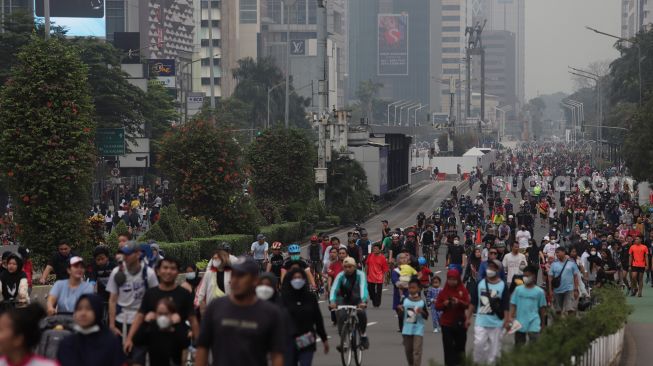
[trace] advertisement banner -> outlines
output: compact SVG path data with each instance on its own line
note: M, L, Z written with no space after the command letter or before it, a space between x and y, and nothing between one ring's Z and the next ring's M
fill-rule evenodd
M50 19L53 26L60 26L65 28L68 36L106 38L106 25L105 0L50 0ZM35 20L40 23L44 23L44 0L34 0L34 10Z
M148 59L148 73L150 78L157 77L170 77L176 75L175 66L175 59Z
M408 75L408 14L378 14L378 75Z

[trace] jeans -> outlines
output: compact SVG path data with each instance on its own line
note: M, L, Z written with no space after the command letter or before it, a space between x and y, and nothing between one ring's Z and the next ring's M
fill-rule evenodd
M362 336L366 331L367 322L367 318L365 310L361 309L357 309L357 314L359 325L359 330ZM336 312L338 331L339 334L341 334L344 323L347 318L347 312L344 308Z
M462 359L465 352L465 347L467 339L467 333L465 328L461 326L456 326L452 327L448 326L442 326L442 336L444 352L444 360L446 366L457 366L462 364Z
M493 364L500 353L501 345L502 328L491 328L476 326L474 328L474 343L473 358L474 362L481 364Z
M369 294L371 300L374 307L379 307L381 304L381 300L383 288L383 284L381 283L374 283L368 282L368 286Z
M403 343L407 360L409 366L420 366L421 364L422 353L423 343L423 336L413 335L403 335Z

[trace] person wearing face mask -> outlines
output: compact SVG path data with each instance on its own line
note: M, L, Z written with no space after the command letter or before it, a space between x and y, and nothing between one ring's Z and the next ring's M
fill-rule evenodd
M93 294L84 294L77 301L73 315L74 323L73 329L75 333L62 340L57 351L57 359L61 366L91 365L96 366L121 366L126 364L125 355L122 351L122 346L119 338L114 334L102 323L104 306L102 298Z
M516 321L521 327L515 334L515 345L520 346L526 343L527 339L531 342L535 341L539 336L541 330L545 325L545 317L547 304L544 290L536 285L537 275L537 267L528 265L523 271L523 285L515 288L510 300L510 313L509 320L512 324L513 329Z
M444 362L446 366L457 366L462 364L462 359L465 353L465 347L467 339L467 330L470 325L471 321L470 295L462 282L460 273L455 269L450 269L447 273L447 278L445 286L439 293L435 301L435 309L442 312L440 316L439 323L442 329L442 338L444 353Z
M135 344L146 349L151 365L159 365L180 366L182 363L182 351L187 348L190 342L188 335L189 330L178 311L174 299L166 297L159 300L156 306L155 312L149 312L145 318L143 324L138 330L134 337Z
M221 243L218 247L208 265L206 272L198 286L194 302L196 307L203 313L207 305L215 299L229 295L231 291L230 281L231 277L231 272L230 265L232 258L229 254L231 247L228 243Z
M292 269L285 278L281 288L281 302L290 315L293 327L292 342L289 346L289 351L286 355L285 366L310 366L316 349L316 337L319 336L322 341L325 354L330 350L322 316L316 297L309 292L306 273L300 269Z
M453 245L449 245L448 248L446 258L446 265L448 269L456 269L461 274L465 265L465 251L463 246L461 245L459 236L456 235L453 240Z
M201 280L197 266L193 263L187 265L184 271L184 278L185 280L180 286L188 291L192 294L193 298L195 297L197 287L198 287Z
M270 272L265 272L260 274L259 278L259 282L255 290L257 297L261 300L270 302L274 304L281 305L281 299L279 295L277 290L278 286L277 278L275 274Z

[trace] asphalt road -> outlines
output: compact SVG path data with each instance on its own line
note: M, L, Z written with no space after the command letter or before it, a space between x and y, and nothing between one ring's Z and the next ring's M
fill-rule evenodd
M403 365L407 363L404 352L401 335L398 331L398 324L396 316L392 309L392 286L386 286L383 291L382 305L378 308L369 307L367 311L368 319L368 327L367 332L370 342L370 349L363 353L363 365ZM360 225L367 229L372 240L377 240L381 234L381 219L387 219L392 228L409 226L415 224L417 214L421 211L428 213L446 197L450 194L451 188L454 184L459 185L459 192L467 195L468 187L467 183L447 181L449 182L432 182L418 189L414 193L365 223ZM331 325L327 301L321 300L321 306L322 312L329 337L331 351L325 355L320 344L314 359L314 365L321 366L341 366L340 355L334 347L340 342L336 327ZM444 357L441 333L434 333L430 317L425 329L422 364L427 366L431 360L440 365L444 364ZM446 248L441 246L439 255L440 261L432 271L444 278L446 273L444 266L444 258L446 254ZM539 227L536 223L535 232L535 238L538 242L546 234L548 229ZM473 326L469 329L466 349L469 355L471 351L473 340ZM513 336L506 336L503 341L505 347L510 347L513 342ZM347 230L331 234L337 236L344 242L347 236ZM511 196L511 200L517 207L519 200ZM478 193L476 188L471 195Z

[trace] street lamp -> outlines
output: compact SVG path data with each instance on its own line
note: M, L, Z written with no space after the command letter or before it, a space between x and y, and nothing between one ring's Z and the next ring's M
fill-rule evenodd
M399 125L402 126L402 115L404 108L408 107L408 111L414 106L418 105L417 104L413 102L409 102L404 105L402 105L400 106L399 119Z
M287 14L286 23L287 27L286 32L286 45L287 43L286 52L286 58L285 93L285 113L284 118L285 124L285 128L289 128L289 90L290 58L290 52L291 48L290 41L290 7L294 5L297 0L281 0L282 11L285 7L287 10Z
M146 182L147 172L149 165L149 156L145 156L141 157L136 157L135 160L138 161L145 161L144 171L143 180L143 184L144 188L146 186Z
M387 109L387 126L390 126L390 107L405 102L404 100L401 100L396 102L388 104ZM396 118L396 113L395 115L395 120Z
M397 123L397 107L400 107L400 122L401 120L401 110L403 110L403 106L404 107L411 104L413 102L407 101L406 101L402 103L394 106L394 124L396 127Z
M621 37L604 32L593 28L588 26L584 27L598 34L617 39L617 40L631 43L633 46L637 47L638 55L638 68L639 90L639 105L641 108L642 102L642 64L641 47L637 39L634 40Z
M270 128L270 95L273 90L282 85L286 84L285 80L271 87L267 87L267 119L266 128Z
M571 139L575 142L576 140L576 133L575 135L576 129L576 108L574 105L568 104L564 102L563 101L562 106L570 110L572 114L571 121L572 132L573 132Z
M505 133L506 113L512 110L512 106L508 105L507 105L500 108L501 107L495 107L495 110L501 112L502 117L501 121L498 126L497 130L498 134L497 138L499 143L505 135Z
M420 103L420 107L415 110L414 113L414 126L417 126L417 112L420 110L429 106L428 104L424 105L421 105Z
M597 93L597 101L598 121L598 125L601 126L603 121L602 102L602 97L600 83L600 75L596 74L579 69L574 68L572 67L568 67L576 72L569 71L570 74L589 79L594 80L596 85ZM602 138L602 131L600 126L597 132L597 138L600 142Z
M421 103L417 103L419 104L414 104L410 105L407 109L407 126L410 126L410 113L411 109L415 109L416 108L421 107ZM415 125L416 127L416 124Z
M184 76L183 78L184 71L188 66L194 63L201 61L206 58L201 58L187 62L183 62L179 64L183 65L180 68L178 78L179 76L179 80L180 88L183 95L183 84ZM188 118L188 104L187 106L188 101L187 94L184 93L185 97L183 101L184 107L184 122L186 122ZM211 58L221 56L221 54L214 54ZM191 82L190 89L192 89L192 69L191 72Z

